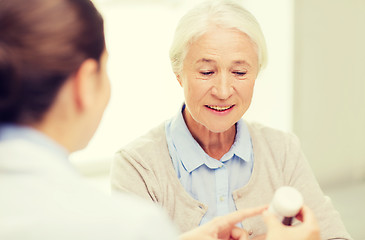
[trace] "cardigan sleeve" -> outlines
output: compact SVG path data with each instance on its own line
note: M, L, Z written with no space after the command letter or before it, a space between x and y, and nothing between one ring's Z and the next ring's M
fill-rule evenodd
M145 199L150 200L154 202L158 202L159 198L158 193L158 183L155 175L147 164L143 160L142 158L139 158L137 153L133 154L124 150L120 150L120 151L116 153L112 164L111 173L111 184L112 192L115 191L127 192L135 194Z
M293 135L289 135L286 146L287 146L285 160L283 170L285 181L287 184L296 188L303 194L304 201L314 212L318 220L320 226L322 239L343 239L350 240L351 238L341 220L339 213L334 208L329 197L324 195L302 151L298 138Z

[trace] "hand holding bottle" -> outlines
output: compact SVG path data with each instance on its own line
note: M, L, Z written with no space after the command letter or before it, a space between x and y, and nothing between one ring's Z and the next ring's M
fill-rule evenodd
M321 240L319 227L313 212L308 207L303 204L303 199L300 193L295 189L291 187L281 187L276 192L268 210L263 213L264 220L267 225L268 229L266 237L266 240L290 240L294 239L299 240ZM291 227L292 220L295 217L302 222Z

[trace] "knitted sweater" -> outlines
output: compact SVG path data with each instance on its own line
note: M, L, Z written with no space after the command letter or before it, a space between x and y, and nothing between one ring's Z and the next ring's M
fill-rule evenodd
M322 239L351 239L344 226L337 211L333 207L329 198L324 196L301 150L300 143L294 135L277 130L255 123L247 123L252 140L254 155L254 165L252 175L247 185L233 192L233 198L237 209L249 208L270 203L276 189L284 185L293 186L303 194L304 201L315 213L320 226ZM153 129L145 135L138 138L117 152L112 165L111 176L112 190L123 191L134 193L146 199L159 203L168 213L180 230L184 232L198 226L207 209L205 205L196 200L188 194L180 183L173 167L167 146L164 124ZM262 218L258 216L244 220L242 224L249 233L251 238L266 232L266 228Z

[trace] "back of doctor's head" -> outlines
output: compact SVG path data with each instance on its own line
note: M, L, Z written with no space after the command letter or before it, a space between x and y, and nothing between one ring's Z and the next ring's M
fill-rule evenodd
M102 18L90 0L0 0L0 123L30 124L39 121L51 106L59 90L68 77L77 71L84 60L91 58L99 61L105 48L104 31Z
M177 26L172 44L170 48L170 59L174 73L178 74L182 71L184 60L189 48L190 44L196 40L210 29L208 28L214 26L230 29L236 29L248 35L256 46L260 69L265 68L267 61L267 52L265 39L260 26L258 22L254 16L240 5L237 1L231 0L207 0L193 8L182 17Z

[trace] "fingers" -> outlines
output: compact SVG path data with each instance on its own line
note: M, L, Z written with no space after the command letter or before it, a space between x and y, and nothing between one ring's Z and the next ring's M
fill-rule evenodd
M247 218L261 214L264 211L269 207L266 205L264 206L262 206L254 208L238 210L227 215L222 217L224 222L229 225L234 225L242 221L246 218Z
M248 240L248 236L249 236L247 232L243 229L235 226L232 230L231 233L231 238L234 240Z
M214 228L216 233L219 235L224 235L229 234L227 235L232 236L232 229L234 229L236 224L242 221L246 218L258 215L262 213L266 208L267 210L267 206L262 206L260 207L245 209L236 211L224 216L218 217L213 220L209 223L208 222L209 226ZM239 235L239 234L238 230L235 230L235 234ZM239 239L241 238L237 238L235 239Z
M265 223L268 227L269 229L271 228L275 228L281 225L281 223L274 214L269 211L264 211L263 214L263 218Z
M317 224L317 221L315 216L311 209L305 205L304 205L301 211L302 216L303 220L303 222L311 222L309 223Z
M304 204L300 211L297 215L296 218L302 222L307 221L314 221L312 220L316 218L314 216L313 214L309 208L305 205Z
M304 208L300 209L299 213L295 216L296 218L297 219L302 222L303 222L303 209Z

